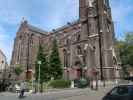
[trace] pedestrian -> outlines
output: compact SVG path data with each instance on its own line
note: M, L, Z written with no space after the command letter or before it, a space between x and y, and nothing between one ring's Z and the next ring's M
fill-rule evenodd
M25 81L21 82L20 87L20 95L19 96L20 98L24 96L25 89L26 85L25 87L25 82L23 82Z

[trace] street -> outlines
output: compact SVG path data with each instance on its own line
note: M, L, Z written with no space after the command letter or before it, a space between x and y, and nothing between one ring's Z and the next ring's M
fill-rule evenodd
M101 99L112 87L113 86L109 86L104 88L102 87L97 91L93 91L88 88L84 89L75 89L65 90L53 92L51 92L40 94L41 93L34 94L26 93L24 98L22 99L25 100L101 100ZM0 93L0 100L19 100L18 95L19 94L13 93Z

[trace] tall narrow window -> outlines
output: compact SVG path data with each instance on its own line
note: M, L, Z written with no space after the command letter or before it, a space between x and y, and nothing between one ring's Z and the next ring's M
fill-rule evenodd
M76 40L79 41L80 41L81 36L79 35L81 34L77 34Z
M19 64L20 58L21 54L20 56L21 52L21 39L18 43L18 50L17 61Z
M77 49L77 54L80 55L82 54L82 50L80 46L78 44Z
M70 67L70 53L68 53L67 56L67 66Z
M30 39L30 44L32 47L33 43L33 34L31 34Z
M64 54L64 67L68 67L68 59L67 52L64 48L63 52Z

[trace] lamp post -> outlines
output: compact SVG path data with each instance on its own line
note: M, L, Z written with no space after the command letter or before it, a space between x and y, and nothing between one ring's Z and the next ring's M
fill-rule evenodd
M40 89L39 90L40 82L40 69L41 61L38 61L39 68L38 77L38 93Z
M3 71L3 65L4 61L1 61L1 67L0 65L1 69L1 71L0 69L2 76L2 82L1 80L0 84L3 84L4 79L3 76L4 78ZM0 91L3 91L3 85L0 85Z
M34 71L32 71L32 93L34 91L35 93L34 88L34 79L35 81L34 76Z
M1 64L1 68L3 73L4 72L4 68L3 67L4 61L2 59Z
M2 83L2 91L6 90L5 89L5 76L6 70L6 65L4 66L5 68L1 69L3 70L2 73L3 73L2 78L3 78ZM1 61L1 65L3 65L4 63L4 61ZM1 66L1 67L2 67L3 66Z

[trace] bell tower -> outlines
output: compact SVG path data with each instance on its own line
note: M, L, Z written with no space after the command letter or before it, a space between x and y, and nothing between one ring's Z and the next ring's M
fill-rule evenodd
M99 0L80 0L80 5L79 3L80 6L79 11L80 21L82 25L82 29L81 29L83 34L81 35L85 35L83 37L84 39L91 35L99 34L98 33L97 27L98 23L98 19L97 14L98 14L97 7L97 1Z
M101 78L104 76L108 77L106 78L111 78L111 77L114 73L113 74L114 69L113 64L113 54L112 56L113 51L113 47L114 31L114 27L111 14L111 9L109 4L109 0L80 0L79 9L79 14L80 20L79 18L81 25L81 34L82 40L88 40L88 48L87 67L95 67L99 70L101 74ZM92 52L94 53L90 55L91 51L94 51ZM93 50L92 49L93 47Z

